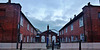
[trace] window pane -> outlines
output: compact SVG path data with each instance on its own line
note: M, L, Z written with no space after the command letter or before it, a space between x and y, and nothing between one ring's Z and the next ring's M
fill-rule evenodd
M71 30L73 30L73 24L71 24Z
M29 24L27 24L27 30L29 30Z
M71 41L74 41L74 36L71 36Z
M83 25L83 18L82 16L79 20L79 27L82 27Z
M98 18L100 18L100 11L98 14Z
M66 28L66 33L67 31L67 26Z
M23 18L21 14L21 16L20 25L24 26L23 25Z

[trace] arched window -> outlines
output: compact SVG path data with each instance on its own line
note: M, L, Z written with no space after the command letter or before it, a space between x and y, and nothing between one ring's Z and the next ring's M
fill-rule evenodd
M42 36L41 38L41 42L45 42L45 36Z
M54 40L55 43L56 41L56 36L52 36L52 42Z

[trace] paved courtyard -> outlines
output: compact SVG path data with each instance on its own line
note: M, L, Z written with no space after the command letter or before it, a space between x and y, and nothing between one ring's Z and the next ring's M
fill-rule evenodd
M24 50L53 50L51 49L44 49L38 48L40 49L21 49ZM78 49L53 49L56 50L80 50ZM21 50L19 49L0 49L1 50ZM100 49L90 49L86 48L88 49L81 49L84 50L100 50Z

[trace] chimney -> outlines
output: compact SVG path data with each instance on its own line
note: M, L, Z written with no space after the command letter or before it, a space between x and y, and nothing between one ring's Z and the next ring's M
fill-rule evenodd
M8 0L8 3L11 3L11 0Z
M73 18L70 18L70 22L72 19Z
M89 1L88 6L91 6L90 2Z
M49 25L47 25L47 30L49 30Z
M76 17L76 14L73 16Z

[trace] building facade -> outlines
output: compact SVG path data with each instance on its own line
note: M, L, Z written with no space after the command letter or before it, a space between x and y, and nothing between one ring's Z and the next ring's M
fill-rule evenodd
M57 42L57 37L58 39L57 35L58 34L54 32L50 30L49 31L49 26L47 26L47 30L41 33L40 36L40 42L42 43L46 43L48 41L50 43L52 43L52 41Z
M19 41L19 43L22 39L23 42L34 42L35 40L36 33L37 33L35 28L26 17L22 12L21 9L21 5L16 3L0 3L0 42L7 43L11 42L9 43L11 43Z
M59 35L61 43L62 42L72 42L80 40L82 40L82 42L100 42L100 6L90 5L92 4L88 3L89 4L83 7L83 11L76 16L76 14L73 19L72 19L63 27L59 30Z

